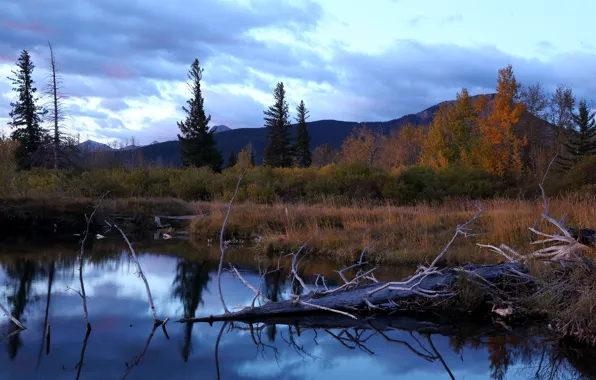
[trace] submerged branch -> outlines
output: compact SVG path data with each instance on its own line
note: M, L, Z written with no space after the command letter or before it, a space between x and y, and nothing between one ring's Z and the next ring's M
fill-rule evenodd
M14 317L2 303L0 303L0 309L4 314L6 316L20 329L22 330L26 329L24 325L20 324L22 323Z

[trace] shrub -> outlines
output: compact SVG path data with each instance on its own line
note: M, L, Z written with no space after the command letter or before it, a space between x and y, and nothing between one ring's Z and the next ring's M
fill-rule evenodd
M214 179L214 174L212 170L206 167L199 168L189 168L182 171L177 175L169 179L171 189L174 195L185 200L211 200L212 196L210 190L211 184Z

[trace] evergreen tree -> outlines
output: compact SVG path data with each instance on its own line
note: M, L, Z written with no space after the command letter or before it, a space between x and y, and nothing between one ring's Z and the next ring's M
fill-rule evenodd
M596 154L596 122L595 117L596 113L590 111L585 100L579 101L578 114L572 114L571 117L577 128L569 131L568 141L562 143L566 149L566 157L561 158L561 164L564 169L567 169L587 156Z
M289 132L290 123L289 122L289 110L288 105L285 99L285 91L283 81L277 84L274 94L275 104L264 111L265 126L268 130L268 142L264 152L264 165L275 167L291 167L293 156Z
M309 145L310 145L310 137L307 130L307 121L309 112L306 108L304 102L301 100L300 104L296 107L297 113L296 119L297 123L296 141L293 149L295 156L295 160L299 168L300 167L307 167L311 165L312 161L312 157Z
M250 163L253 167L256 166L256 162L255 153L254 149L251 149L250 154Z
M47 112L43 107L35 104L39 99L35 97L36 90L32 76L33 71L35 67L31 60L29 53L25 50L23 50L16 64L17 69L12 71L13 77L8 77L13 86L13 91L17 92L18 96L16 101L10 103L12 109L8 115L12 120L7 124L16 129L10 136L20 143L16 153L16 157L20 168L29 170L32 166L32 160L34 155L42 145L46 137L47 133L40 125Z
M187 102L189 108L182 106L183 110L187 115L186 120L182 122L178 122L178 126L181 132L178 136L180 142L182 163L186 167L192 166L196 167L209 166L212 170L220 172L223 162L221 154L215 147L214 130L210 130L208 125L211 119L210 115L207 116L204 109L204 101L201 90L200 82L202 78L203 69L200 67L198 59L195 59L188 73L188 77L191 81L188 86L191 92L192 96Z
M227 167L230 168L236 165L237 163L237 157L234 151L231 151L229 156L228 161Z

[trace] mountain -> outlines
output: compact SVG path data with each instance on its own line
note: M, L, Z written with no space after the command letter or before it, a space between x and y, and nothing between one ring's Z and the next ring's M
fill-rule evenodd
M255 157L257 162L262 162L263 154L267 141L267 128L247 128L231 129L225 126L216 126L217 130L215 137L217 149L221 151L223 157L226 161L231 151L237 153L251 143L256 152ZM307 123L307 128L311 138L310 146L312 151L319 145L327 144L339 150L345 138L349 136L353 128L361 124L357 122L330 120L319 120ZM158 163L165 166L181 166L180 149L178 140L153 144L139 148L133 153L142 155L144 161ZM387 135L392 130L400 128L410 123L415 126L424 125L429 125L442 104L452 104L456 100L450 100L435 105L415 114L409 114L397 119L381 122L365 122L367 127L380 130ZM519 131L529 124L536 125L541 129L549 124L531 114L524 114L519 123ZM292 125L292 134L295 134L295 125ZM493 98L495 94L487 94L488 98ZM473 101L477 100L480 95L472 97ZM133 154L128 152L120 152L117 154Z
M232 130L232 129L224 125L220 125L210 128L216 131L215 132L215 133L219 133L221 132L228 131Z
M138 149L143 147L144 146L134 145L130 145L117 149L121 151L126 151Z
M108 151L112 151L112 148L106 144L101 143L90 140L88 140L78 144L78 147L81 151L86 152L93 152Z

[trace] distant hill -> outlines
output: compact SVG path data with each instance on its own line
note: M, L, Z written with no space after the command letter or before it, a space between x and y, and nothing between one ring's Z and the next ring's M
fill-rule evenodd
M231 129L225 126L217 126L215 137L217 147L226 161L231 151L238 153L250 143L256 151L255 157L257 162L261 163L263 159L263 154L267 141L267 128L247 128ZM327 144L339 150L343 141L351 133L352 129L362 123L356 122L332 120L319 120L307 123L307 128L311 138L310 146L312 150L320 145ZM135 153L141 153L145 162L154 162L166 166L181 166L179 140L175 140L153 144L138 148ZM435 105L415 114L409 114L397 119L381 122L365 122L367 127L382 130L386 135L392 130L400 128L410 123L415 126L424 125L429 125L442 104L455 103L454 99ZM525 125L531 121L535 123L537 119L541 125L549 124L527 113L519 123ZM488 98L493 98L495 94L487 94ZM119 152L116 154L132 154L128 152ZM295 125L292 125L292 135L295 131ZM474 96L473 102L480 96Z
M216 125L218 126L213 126L211 129L215 130L215 133L218 133L226 131L232 130L232 129L224 125Z
M112 148L106 144L105 144L90 140L88 140L78 144L78 148L83 152L93 152L112 151Z

